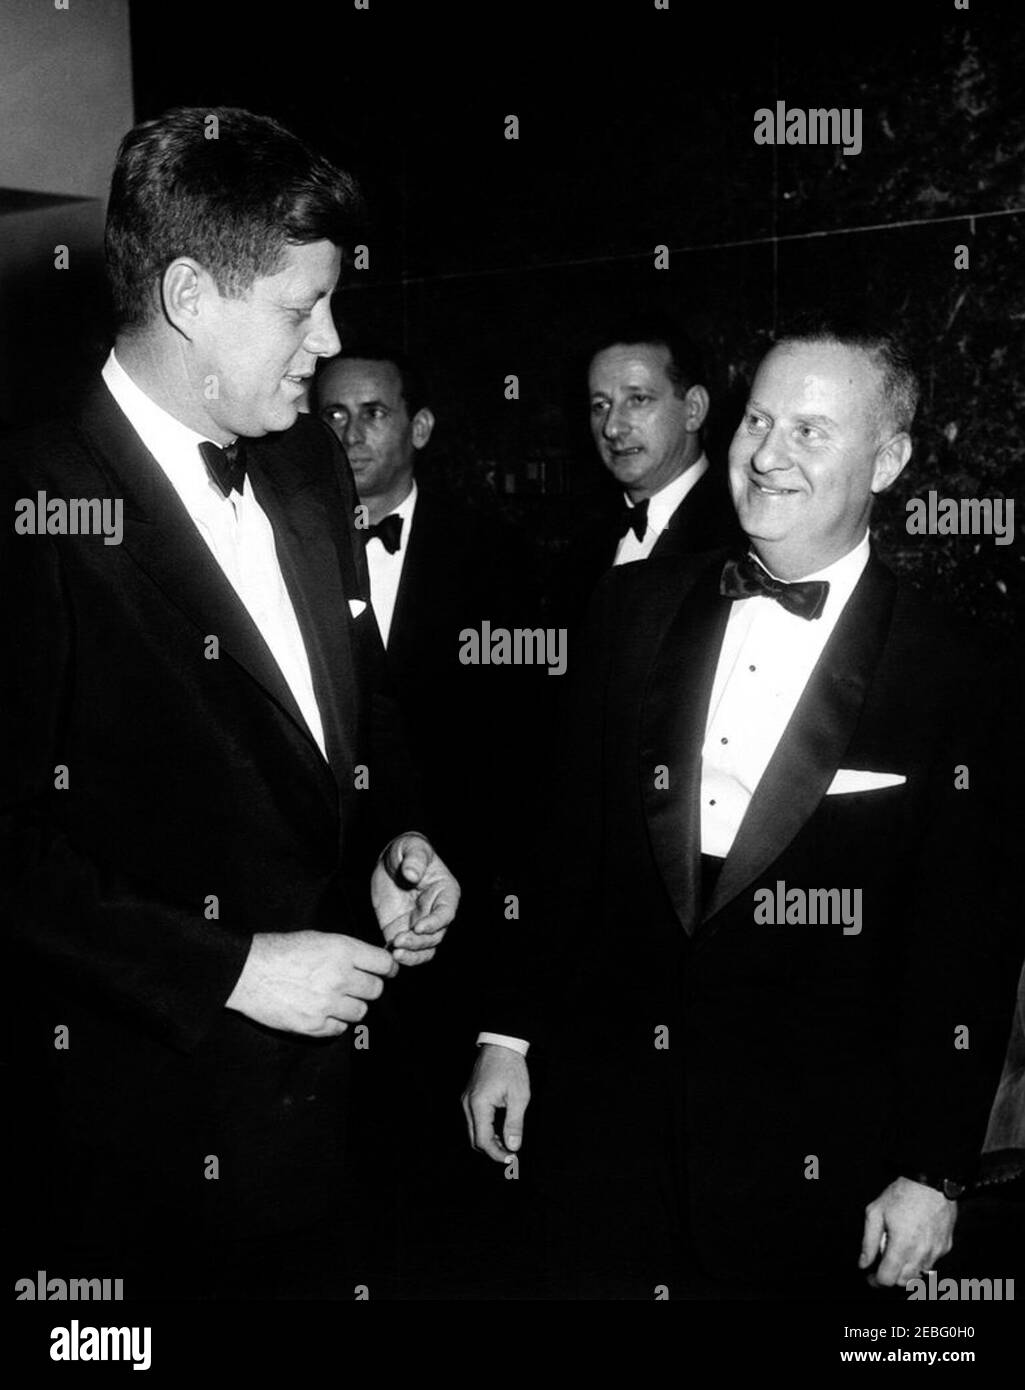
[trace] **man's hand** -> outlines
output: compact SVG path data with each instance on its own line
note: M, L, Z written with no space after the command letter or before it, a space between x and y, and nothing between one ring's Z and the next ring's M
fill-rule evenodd
M317 1037L335 1037L366 1015L369 1001L376 1000L384 990L383 978L398 974L398 967L388 951L348 936L307 930L293 933L261 933L254 935L246 963L226 1006L272 1028Z
M529 1076L526 1058L518 1052L497 1044L481 1045L475 1066L462 1100L471 1145L497 1162L506 1163L521 1146L525 1112L530 1100ZM495 1131L495 1112L502 1107L506 1111L502 1138Z
M418 965L431 960L455 915L460 896L460 885L426 839L418 834L412 833L398 837L389 844L380 857L371 879L371 899L383 934L395 961L403 965Z
M882 1251L883 1257L877 1270L868 1276L870 1284L886 1286L905 1286L909 1280L932 1268L936 1261L950 1251L958 1204L949 1200L934 1188L900 1177L888 1186L867 1208L859 1267L866 1270Z

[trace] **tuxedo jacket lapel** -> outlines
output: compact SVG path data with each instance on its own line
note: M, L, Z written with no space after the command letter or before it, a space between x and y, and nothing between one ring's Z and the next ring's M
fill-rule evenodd
M709 701L730 603L718 595L719 564L715 564L703 571L677 611L660 645L643 700L641 720L641 783L653 855L684 930L693 935L700 919L700 795L701 755ZM654 768L668 767L668 786L659 787Z
M357 723L357 698L350 627L353 620L346 599L360 594L351 547L346 544L345 517L328 515L324 493L273 435L250 448L250 469L254 492L272 523L279 563L302 632L323 727L329 763L340 785L351 785L354 756L352 733Z
M431 595L428 586L444 570L447 558L442 544L434 544L438 539L431 500L421 488L411 520L405 523L409 528L389 634L388 657L391 668L398 669L408 660L415 658L415 648L425 640L429 625L421 619L431 612ZM439 615L434 613L435 626Z
M706 923L771 867L817 808L842 761L858 721L890 625L897 581L873 554L810 679L798 705L758 785L702 918Z
M195 623L199 634L216 636L221 650L227 653L280 708L303 735L325 774L329 771L307 727L289 687L254 622L217 563L170 483L104 386L93 392L83 409L80 426L110 487L110 497L123 499L123 548L160 588L167 600Z

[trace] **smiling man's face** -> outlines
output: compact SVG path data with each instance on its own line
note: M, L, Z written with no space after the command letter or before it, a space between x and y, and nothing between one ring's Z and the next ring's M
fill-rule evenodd
M254 437L289 428L296 420L318 357L337 354L341 346L330 313L330 297L339 276L341 253L331 242L319 242L287 247L280 269L273 275L258 278L244 294L233 297L221 294L207 285L204 312L195 336L197 389L210 423L204 427L218 443L237 435Z
M911 454L910 440L888 423L880 370L864 351L827 341L784 343L772 350L758 368L742 421L731 442L729 457L730 487L740 523L766 567L782 579L796 579L821 569L851 551L866 533L873 494L891 485Z

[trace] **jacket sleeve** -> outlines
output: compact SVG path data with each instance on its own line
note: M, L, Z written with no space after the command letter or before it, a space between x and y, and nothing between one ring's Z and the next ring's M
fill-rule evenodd
M251 942L248 936L228 932L190 905L155 898L145 885L130 881L114 862L97 862L77 848L68 834L62 798L73 795L74 768L68 768L70 791L63 788L62 766L77 705L89 695L76 689L73 656L74 615L57 542L48 536L16 535L8 520L0 540L0 601L5 609L0 667L0 714L3 778L0 793L0 831L9 933L16 965L16 990L33 994L35 1008L72 994L125 1015L164 1042L187 1052L198 1044L219 1015L241 971ZM3 493L9 498L34 495L5 468Z
M592 599L585 622L569 636L566 695L555 717L555 730L546 740L548 770L535 792L537 811L531 830L525 890L522 896L519 920L492 964L489 986L484 990L479 1017L481 1029L545 1047L559 1021L561 1005L575 978L574 951L585 931L601 848L603 791L602 738L605 699L613 652L619 592L614 571L603 580Z

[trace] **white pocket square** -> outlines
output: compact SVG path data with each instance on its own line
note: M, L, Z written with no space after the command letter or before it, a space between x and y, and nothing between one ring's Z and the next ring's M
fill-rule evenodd
M351 615L354 619L359 617L366 609L368 605L366 601L359 599L349 599L348 604Z
M827 795L851 793L877 790L903 784L907 781L905 775L847 769L839 769L827 790Z

